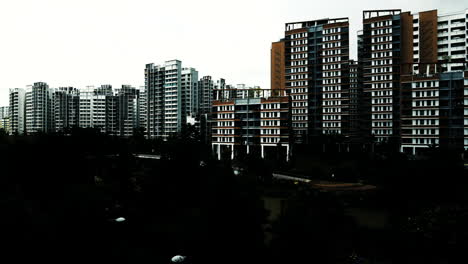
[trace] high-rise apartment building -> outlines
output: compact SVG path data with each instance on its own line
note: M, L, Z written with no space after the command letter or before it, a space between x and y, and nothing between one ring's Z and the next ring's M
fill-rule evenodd
M10 129L10 113L9 106L3 106L5 107L0 107L0 129L2 129L7 133L9 133Z
M115 97L117 98L117 104L115 107L117 110L117 121L118 131L117 135L124 137L129 137L133 135L134 129L140 127L140 122L139 118L140 114L140 102L139 97L141 91L129 85L123 85L117 92Z
M103 85L103 86L96 88L93 86L88 86L85 88L80 90L79 115L79 127L86 128L90 127L94 128L98 128L102 133L106 133L106 112L109 113L108 109L106 107L106 98L113 95L112 92L112 88L108 85Z
M197 117L199 110L200 101L198 87L198 71L193 68L182 68L181 75L181 102L180 109L182 113L182 124L185 124L187 117Z
M164 118L163 133L163 137L166 138L180 131L182 126L182 120L183 116L182 111L182 87L181 80L182 70L181 61L175 60L165 62L164 69L165 73L164 78L163 90L164 110L163 114Z
M327 19L301 22L287 23L285 30L285 88L291 97L292 105L292 125L296 143L307 143L311 137L323 134L346 134L349 130L349 51L349 22L347 18L340 18L336 19Z
M25 131L25 90L21 88L13 88L9 90L9 109L10 115L9 113L10 119L10 134L23 134Z
M140 86L138 90L139 90L138 107L139 107L138 120L138 127L139 129L143 129L143 132L146 133L147 119L147 102L145 86Z
M407 65L413 62L413 19L409 12L402 13L401 10L372 10L363 12L363 79L364 91L370 93L371 103L371 133L375 136L378 141L382 141L386 138L395 137L399 137L401 128L400 117L400 102L401 98L400 79L400 74L411 71L406 67L402 67L402 65Z
M439 127L442 120L459 120L459 114L456 105L452 103L460 100L459 94L460 88L458 82L463 82L463 77L458 73L466 69L467 48L466 21L466 11L445 15L438 15L437 9L413 14L396 10L373 10L363 12L363 61L364 89L371 97L371 133L381 140L391 137L401 139L402 149L410 149L414 154L418 147L434 144L444 146L453 146L445 139L445 135L451 135L460 142L460 130L453 125L451 121L443 125L443 129ZM450 113L446 113L441 104L451 104ZM444 93L443 98L438 93ZM444 94L448 92L450 96Z
M198 83L198 72L192 68L182 68L182 63L178 60L166 61L164 65L160 66L152 64L147 64L145 70L145 92L147 100L147 123L146 128L148 137L152 138L157 137L161 137L165 139L181 131L182 127L187 122L187 116L193 116L198 109L198 93L197 89Z
M79 108L80 102L79 91L77 88L69 87L60 87L53 92L53 97L52 101L53 106L54 126L54 132L64 132L67 128L78 127L79 123Z
M9 106L2 106L4 107L0 107L0 119L7 118L5 117L9 117L10 113L9 112Z
M25 96L25 111L26 133L30 134L33 133L40 133L38 132L48 133L53 131L53 121L52 98L52 91L46 83L42 82L38 82L31 85L27 86Z
M146 113L146 131L148 138L163 137L164 133L164 104L165 82L165 70L164 66L160 66L152 64L147 64L145 71L145 90L147 110Z
M199 113L202 115L211 113L212 109L213 95L215 87L215 83L211 76L205 76L200 79L198 83L199 95Z
M350 97L349 91L350 87L350 70L349 47L349 22L347 18L342 19L329 20L327 24L323 25L321 53L322 81L322 133L327 134L339 134L348 135L350 131L350 119L349 115Z

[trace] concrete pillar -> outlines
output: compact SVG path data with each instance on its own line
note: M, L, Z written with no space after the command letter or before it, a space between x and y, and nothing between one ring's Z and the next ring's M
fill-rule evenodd
M218 160L221 160L221 145L220 144L216 145L218 146L217 152L218 156Z
M289 149L289 145L290 144L286 145L286 153L287 151L286 156L286 161L289 161L289 157L290 153Z
M249 145L247 145L247 148L246 153L249 154Z
M231 147L231 160L235 159L234 158L234 144L232 144Z
M261 145L261 158L264 158L264 145Z
M416 155L416 147L413 147L413 155Z

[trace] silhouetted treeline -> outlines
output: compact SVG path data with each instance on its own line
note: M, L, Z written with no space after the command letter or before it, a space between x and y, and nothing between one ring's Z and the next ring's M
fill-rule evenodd
M382 150L374 154L338 152L315 153L305 151L288 163L280 156L265 160L253 155L242 157L235 161L213 159L210 146L203 145L193 127L185 127L181 133L165 141L145 139L141 133L126 139L104 135L93 129L73 129L67 136L58 134L19 136L0 135L1 185L1 234L6 245L3 256L10 263L44 260L48 263L169 263L172 256L179 254L189 256L188 263L441 263L452 263L468 246L468 230L466 224L468 213L466 173L460 155L433 148L423 160L412 160L388 146L376 146ZM358 182L375 185L374 191L339 192L317 190L306 184L273 179L272 172L278 170L306 175L315 180ZM265 202L269 198L279 209L266 210ZM152 154L154 159L134 156L141 153ZM125 217L125 222L116 222L117 217Z

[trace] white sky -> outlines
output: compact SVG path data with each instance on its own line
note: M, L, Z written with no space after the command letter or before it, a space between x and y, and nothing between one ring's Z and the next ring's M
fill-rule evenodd
M271 42L279 40L284 34L284 23L324 18L349 17L351 25L351 44L355 47L355 32L361 28L362 10L398 8L415 12L439 8L439 13L452 12L468 8L468 2L461 0L369 0L355 1L333 0L199 0L75 0L0 0L0 105L8 105L8 88L24 87L35 82L44 81L52 87L67 86L84 87L88 85L111 84L115 87L125 84L139 86L144 84L144 68L146 63L162 64L165 60L176 59L182 60L183 66L197 68L200 77L206 75L225 78L231 84L244 83L268 88L270 84L270 52Z

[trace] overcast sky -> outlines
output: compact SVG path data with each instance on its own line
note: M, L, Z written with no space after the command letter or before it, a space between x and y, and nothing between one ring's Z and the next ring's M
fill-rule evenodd
M224 78L231 84L244 83L250 85L258 85L268 88L270 80L270 43L279 39L284 35L284 23L298 21L338 17L349 17L351 25L351 43L355 43L355 32L361 28L362 10L400 8L404 11L416 12L438 8L440 14L468 8L466 0L389 0L383 1L371 0L355 1L333 0L320 1L308 0L199 0L164 0L19 0L11 1L1 0L0 8L0 105L8 105L8 88L22 87L40 81L47 82L51 87L68 86L82 87L89 85L111 84L117 86L128 84L139 86L144 84L144 67L146 63L162 64L166 60L181 59L184 67L196 67L200 76L207 75Z

